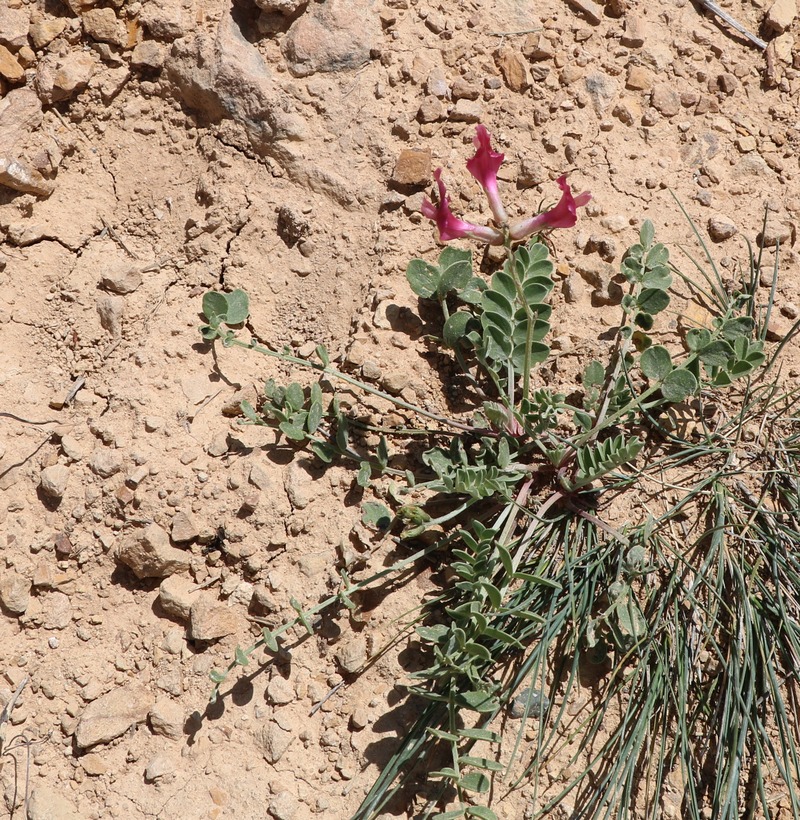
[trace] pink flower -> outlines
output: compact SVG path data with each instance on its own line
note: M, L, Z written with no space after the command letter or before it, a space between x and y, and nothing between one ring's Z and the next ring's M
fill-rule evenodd
M497 173L504 159L504 154L493 151L491 147L491 137L484 125L478 124L473 142L477 150L475 154L466 164L468 170L484 189L496 222L499 226L506 225L507 215L499 195L497 180Z
M591 193L585 192L573 196L569 186L566 181L566 174L558 178L557 182L562 191L561 199L555 207L511 227L509 233L512 240L519 240L536 233L555 228L571 228L577 223L577 208L584 206L591 200Z
M488 226L481 226L470 223L455 217L450 210L449 200L444 183L441 180L441 169L437 169L434 173L439 193L439 203L437 207L427 199L423 200L420 210L424 216L436 222L439 232L440 241L445 242L458 238L470 237L492 244L501 244L503 238L500 232Z

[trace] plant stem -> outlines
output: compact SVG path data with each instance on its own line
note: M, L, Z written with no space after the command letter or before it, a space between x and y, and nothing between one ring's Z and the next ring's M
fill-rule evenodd
M254 341L244 342L235 338L229 338L224 341L226 346L235 346L253 350L267 356L292 364L307 368L335 378L375 396L382 398L404 409L422 416L465 432L490 435L494 435L493 431L480 429L425 410L360 381L328 365L319 364L288 354L274 351Z

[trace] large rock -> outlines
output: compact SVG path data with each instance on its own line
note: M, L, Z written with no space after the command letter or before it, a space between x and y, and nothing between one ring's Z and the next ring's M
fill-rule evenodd
M283 111L279 99L279 93L271 74L259 52L243 36L230 14L224 14L214 35L200 33L179 39L174 43L165 67L167 77L185 104L211 122L231 119L243 126L253 150L262 155L268 153L273 141L280 139L300 139L303 134L302 122L298 118Z
M11 570L4 570L0 579L0 603L5 610L14 615L21 615L27 610L30 600L31 580Z
M86 749L101 743L106 743L121 735L133 726L145 721L153 705L153 698L146 688L138 684L132 684L118 688L95 700L87 706L80 718L75 733L75 741L79 749Z
M82 820L80 815L70 800L58 791L44 785L38 785L33 788L27 810L27 820Z
M41 100L47 104L68 99L83 90L88 84L98 66L98 59L91 52L70 52L67 56L60 58L53 55L46 58L38 64L36 78L36 86Z
M322 4L311 4L306 12L291 27L283 43L283 52L291 72L296 76L305 76L318 72L331 72L358 68L370 59L371 51L379 45L382 35L380 20L374 0L330 0Z
M0 8L0 44L16 50L27 44L27 36L30 23L28 8L16 9L9 8L5 3Z
M188 554L171 546L167 533L157 524L153 523L144 530L123 542L117 554L118 560L131 568L138 578L163 577L188 571L190 563Z
M42 104L34 91L26 87L9 91L5 97L0 100L0 155L13 150L27 138L29 134L41 125L43 117Z

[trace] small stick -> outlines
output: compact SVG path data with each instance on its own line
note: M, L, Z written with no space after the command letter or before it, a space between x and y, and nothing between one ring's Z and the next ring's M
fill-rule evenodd
M63 404L65 407L69 405L75 397L79 391L85 384L85 378L82 377L78 377L73 384L64 400Z
M525 34L534 33L542 30L540 26L535 28L533 28L516 31L500 32L489 32L488 36L502 37L523 35Z
M125 243L109 223L102 217L100 217L105 229L112 240L116 242L131 258L135 259L139 258Z
M3 749L4 725L9 719L17 701L26 685L29 681L29 677L25 676L22 680L6 705L0 714L0 753Z
M310 716L314 715L322 706L325 703L345 685L345 681L342 681L337 684L317 703L313 706L309 713L309 717Z
M754 35L735 19L712 0L699 0L700 4L705 8L718 16L738 32L759 48L763 50L767 50L767 43Z

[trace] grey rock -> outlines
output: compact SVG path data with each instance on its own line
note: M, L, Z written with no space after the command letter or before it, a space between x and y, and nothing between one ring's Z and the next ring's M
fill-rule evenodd
M284 41L282 49L290 71L296 76L305 76L318 72L333 72L358 68L369 60L371 51L379 45L382 35L380 20L374 0L330 0L323 4L312 4L305 13L291 27Z
M82 820L73 803L56 790L44 785L38 785L32 789L27 812L27 820Z
M245 39L229 14L224 14L214 35L197 34L175 41L165 65L166 76L184 103L211 122L232 119L243 127L253 150L262 155L269 153L276 139L301 139L304 133L302 121L294 115L285 113L280 103L279 93L272 76L259 52Z
M144 530L124 540L117 553L117 559L132 569L138 578L155 577L165 577L178 573L188 571L190 563L188 554L171 546L166 532L157 524L153 523Z
M94 473L102 478L109 478L121 471L124 465L124 460L122 454L116 450L105 448L98 448L93 451L89 461L89 467Z
M178 740L182 737L185 719L183 709L180 704L172 700L164 698L155 702L150 712L149 717L150 725L154 734L164 736L173 740Z
M122 734L132 727L145 721L153 705L153 698L147 689L139 684L135 683L115 689L90 703L86 708L80 718L75 733L75 741L79 749L86 749L101 743L106 743Z
M537 691L531 692L529 687L522 690L513 701L510 708L511 717L519 719L525 717L527 711L528 718L538 718L540 714L550 708L550 701L547 696Z
M153 40L145 40L137 45L134 49L131 55L131 65L135 68L147 70L160 70L163 66L166 58L166 54L163 46Z
M362 636L358 636L348 641L338 648L334 656L342 671L349 674L355 673L361 669L366 662L368 657L366 645L366 639Z
M478 122L483 118L483 104L479 101L474 101L464 98L460 98L456 103L450 114L450 119L454 121L465 122L469 123Z
M619 85L616 80L601 72L593 72L585 77L584 82L586 90L591 100L596 113L601 116L606 112L613 102L616 97L619 90Z
M30 602L31 581L24 576L12 570L5 570L0 578L0 603L5 610L13 615L20 615L26 612Z
M60 501L64 494L69 480L70 470L64 465L60 464L56 464L45 468L41 471L40 478L40 485L42 493L48 498L54 501Z

